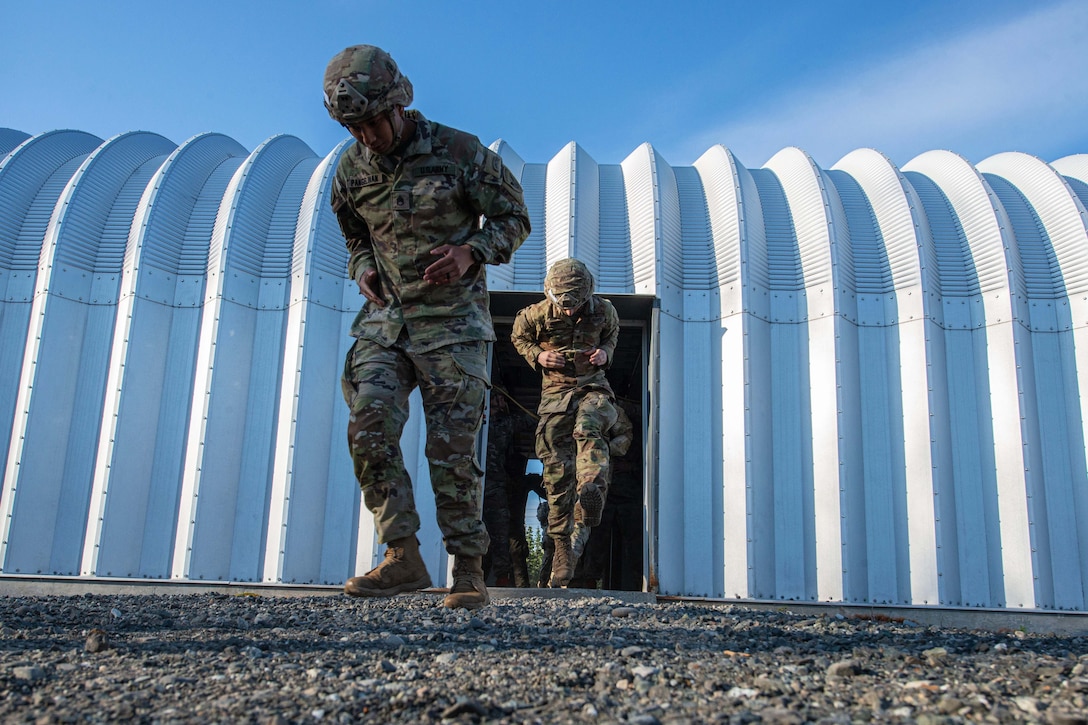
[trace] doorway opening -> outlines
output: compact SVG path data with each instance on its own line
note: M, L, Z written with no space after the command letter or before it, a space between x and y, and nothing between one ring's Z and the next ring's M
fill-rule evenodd
M618 401L632 421L635 437L626 455L612 458L612 477L601 524L594 528L569 587L627 591L647 590L647 475L645 433L648 429L648 361L652 297L628 295L602 295L614 304L620 317L620 335L612 363L606 374ZM497 339L491 353L492 396L503 396L512 415L521 418L521 425L515 425L508 452L517 461L506 470L540 471L535 449L535 426L541 391L541 375L516 352L510 339L514 317L519 310L542 299L542 293L491 293L491 309ZM521 481L508 479L510 529L513 541L516 528L530 527L530 536L541 530L535 507L526 505L537 497L546 500L539 473L528 473ZM547 560L547 542L545 536L545 565Z

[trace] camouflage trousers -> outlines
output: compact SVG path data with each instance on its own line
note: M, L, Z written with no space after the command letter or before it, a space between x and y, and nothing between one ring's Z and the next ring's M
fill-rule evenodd
M597 483L603 495L607 494L611 474L608 430L616 423L618 416L617 409L608 394L592 389L579 397L576 393L566 412L542 414L536 432L536 451L543 464L543 482L549 505L547 531L552 537L570 536L575 522L575 507L580 489L589 482Z
M482 421L487 383L485 342L479 341L452 344L426 353L408 353L397 344L389 348L359 338L347 355L342 382L343 393L349 408L348 443L365 505L372 512L379 541L384 543L415 534L420 527L411 480L406 470L399 442L409 414L408 396L415 387L420 388L426 427L425 449L436 507L436 517L448 553L474 557L484 555L490 542L482 519L482 471L476 457L476 438Z
M512 575L512 562L510 548L511 512L508 506L507 482L505 475L489 465L484 484L483 517L490 539L490 547L483 561L485 577L491 579L492 574L497 586L509 586Z

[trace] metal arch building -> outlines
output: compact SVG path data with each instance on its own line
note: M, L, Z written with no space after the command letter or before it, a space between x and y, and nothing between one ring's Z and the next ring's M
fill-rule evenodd
M876 150L858 149L824 170L799 148L785 148L759 169L747 169L723 146L712 147L691 166L671 166L647 143L618 164L599 164L573 142L547 163L527 163L501 141L493 145L522 180L535 229L509 265L488 269L498 327L523 303L539 296L548 263L569 255L585 260L624 318L630 395L642 418L644 586L662 593L747 599L1088 610L1088 475L1083 388L1088 382L1088 154L1046 162L1020 153L1001 153L974 166L951 152L931 151L898 168ZM330 178L343 144L321 158L295 137L275 136L250 152L223 135L205 134L177 145L153 133L127 133L105 140L75 130L28 135L2 128L0 138L0 443L0 576L339 584L380 554L351 473L338 380L359 296L345 273L346 251L327 201ZM447 565L428 496L420 496L423 551L439 582ZM417 486L428 486L419 415L413 413L404 435L405 458ZM503 365L501 332L492 357Z

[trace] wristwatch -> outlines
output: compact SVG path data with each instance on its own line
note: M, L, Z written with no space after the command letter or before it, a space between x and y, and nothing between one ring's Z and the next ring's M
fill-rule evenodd
M475 247L470 247L472 257L475 262L482 264L486 261L485 260L483 253Z

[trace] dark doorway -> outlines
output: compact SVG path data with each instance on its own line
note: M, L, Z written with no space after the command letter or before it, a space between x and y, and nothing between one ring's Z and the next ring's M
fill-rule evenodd
M602 523L594 529L570 587L638 591L645 589L645 448L643 443L646 424L648 330L652 298L643 297L603 295L613 302L621 317L621 330L616 351L607 375L618 400L629 416L635 431L634 441L626 455L613 460L613 474ZM492 293L491 307L497 340L493 347L491 375L494 395L506 396L511 409L525 421L535 422L541 383L540 375L516 352L510 340L513 319L518 310L541 299L543 293ZM535 427L524 422L517 428L512 440L513 454L523 461L535 460ZM514 491L519 486L541 492L538 476L529 475L525 481L508 481ZM511 498L510 527L523 526L521 511L514 510L523 497Z

